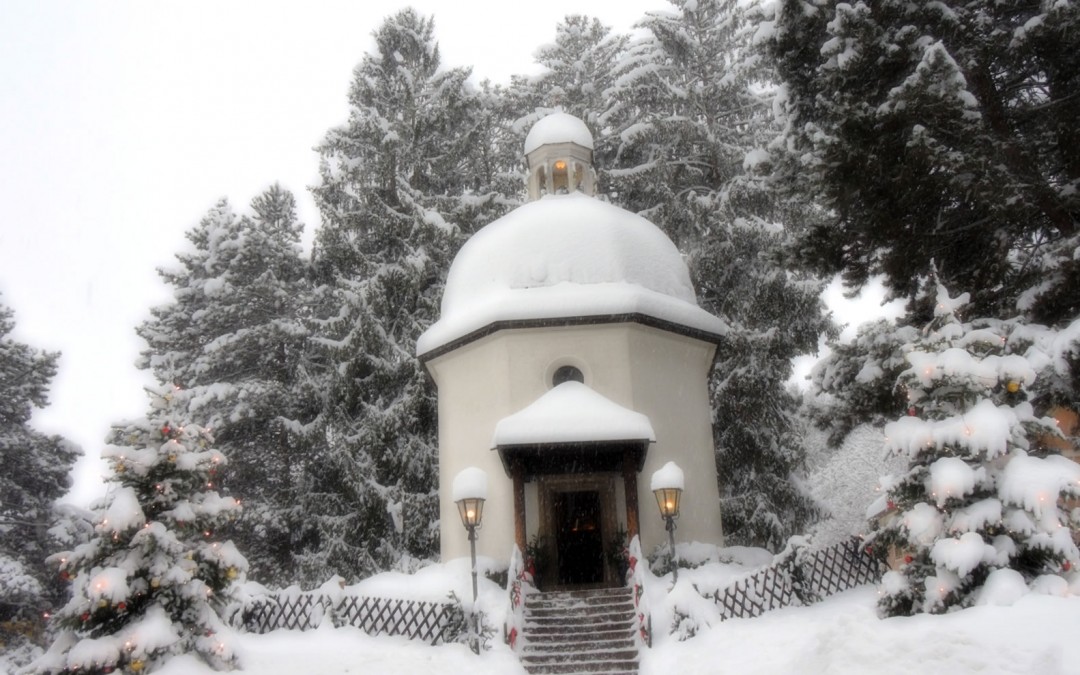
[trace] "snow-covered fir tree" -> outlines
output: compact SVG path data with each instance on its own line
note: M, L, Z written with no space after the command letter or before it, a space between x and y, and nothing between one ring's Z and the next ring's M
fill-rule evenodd
M315 237L313 263L319 288L313 323L321 369L318 382L327 399L316 429L320 441L312 445L314 471L301 491L301 503L310 517L304 527L301 577L305 583L321 583L330 573L357 578L436 551L438 537L435 390L414 355L416 338L436 319L446 271L465 234L501 214L506 205L487 180L504 172L483 131L504 128L483 114L481 100L467 83L468 69L441 69L433 21L409 9L391 16L374 33L376 48L358 64L349 94L350 114L347 124L330 130L319 148L321 180L313 191L324 220Z
M0 641L13 650L22 642L40 630L42 613L61 600L62 589L43 561L52 548L49 531L58 521L54 504L70 486L69 473L79 452L77 447L60 437L41 433L29 425L33 409L46 406L49 383L56 374L58 353L43 352L10 337L14 327L13 311L0 304L0 466L4 467L0 473Z
M708 230L703 213L729 207L728 200L736 196L748 180L748 169L765 157L761 150L769 137L769 97L762 81L766 76L750 46L746 9L733 0L671 0L672 10L650 12L638 25L647 32L627 49L618 66L616 85L607 90L609 114L604 118L617 142L615 164L607 170L612 184L600 186L619 204L650 219L668 234L681 250L694 250ZM728 211L727 218L747 214Z
M239 500L218 494L217 483L226 464L225 456L214 448L210 431L175 415L175 389L169 387L150 392L152 412L145 419L115 428L111 444L102 453L111 466L111 489L97 508L95 535L91 541L49 557L60 578L71 583L71 599L52 618L57 632L53 646L30 667L34 673L148 673L180 653L195 653L215 669L231 669L237 665L230 641L230 631L220 617L231 598L233 583L244 579L248 564L232 542L220 536L241 512Z
M687 253L702 307L729 320L734 329L719 352L711 383L724 530L731 542L780 548L789 535L802 531L817 513L813 503L799 481L805 454L798 428L797 401L785 390L794 356L815 351L819 336L831 327L819 299L821 284L804 274L788 270L783 257L789 221L814 217L816 210L773 194L761 170L770 160L764 146L770 137L768 76L752 46L748 9L739 3L722 0L690 1L672 0L673 11L649 13L640 24L648 33L630 46L619 66L618 83L609 90L609 123L615 127L616 165L607 171L611 184L601 186L614 202L651 218Z
M908 407L906 399L893 385L907 365L902 348L917 340L919 330L912 326L898 325L893 320L879 319L860 325L855 339L847 343L835 338L826 343L830 352L815 364L810 374L814 396L807 406L810 419L820 428L828 431L829 445L839 446L851 431L862 424L870 424L880 428L887 422L904 413Z
M230 457L229 467L222 479L223 487L246 502L245 517L231 533L251 561L253 578L268 584L288 585L294 580L296 565L293 554L304 515L298 502L299 478L306 467L310 425L322 409L323 397L307 376L308 334L305 317L310 296L308 267L300 249L301 224L297 221L293 194L275 184L251 201L251 215L237 216L225 199L218 203L187 236L194 249L178 254L180 268L160 270L161 277L173 288L173 301L152 309L152 318L137 328L147 343L139 365L152 371L160 383L180 386L173 404L190 418L203 420L213 430L218 447Z
M891 554L903 561L898 571L887 572L882 582L879 609L886 616L941 612L970 605L995 570L1012 570L1032 584L1065 586L1065 580L1055 576L1080 564L1080 554L1072 538L1072 529L1080 525L1080 512L1068 513L1061 500L1080 496L1080 466L1059 455L1038 456L1032 452L1035 439L1059 433L1052 420L1035 416L1027 394L1046 355L1035 348L1022 324L990 319L962 321L960 312L969 299L967 292L953 299L940 284L935 291L935 318L905 350L908 367L900 373L897 385L908 400L908 415L885 426L887 449L908 459L907 471L883 479L885 494L877 504L884 511L868 543L881 557Z
M1010 316L1020 293L1039 287L1041 323L1054 324L1076 316L1076 262L1064 263L1076 246L1080 206L1080 135L1073 121L1080 116L1080 9L1076 2L1004 3L989 0L912 3L901 0L862 2L783 0L759 27L758 38L775 60L785 95L777 104L787 128L772 147L782 184L819 198L832 216L804 230L800 250L802 262L827 274L842 273L851 289L880 274L894 297L914 299L931 268L950 287L972 289L972 309L980 316ZM1063 252L1059 244L1068 238L1074 242Z
M833 330L820 300L821 284L780 267L783 231L746 218L732 223L713 222L709 237L691 259L700 305L728 319L733 329L720 347L710 380L716 455L721 491L721 508L726 542L759 546L778 552L791 535L802 533L821 513L804 485L806 450L798 401L787 387L793 372L792 359L801 354L814 353L820 336Z

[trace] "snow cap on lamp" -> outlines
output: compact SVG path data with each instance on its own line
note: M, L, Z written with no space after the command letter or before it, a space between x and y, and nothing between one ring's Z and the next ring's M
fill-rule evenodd
M676 489L683 490L685 483L684 473L681 468L672 461L669 461L652 475L650 489L654 491L662 489Z
M486 472L476 467L468 467L457 474L453 480L452 489L452 501L456 502L465 499L472 498L487 499L488 491L488 476Z

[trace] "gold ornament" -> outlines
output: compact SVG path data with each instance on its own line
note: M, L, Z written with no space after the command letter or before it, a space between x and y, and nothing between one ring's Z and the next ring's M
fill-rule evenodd
M226 572L226 577L230 580L234 580L238 577L238 573L235 567L229 567Z
M138 659L135 659L130 662L129 666L131 671L135 672L139 672L143 670L144 664L142 660Z
M1013 394L1017 393L1020 389L1020 382L1013 380L1011 380L1007 383L1006 388L1007 392Z
M157 578L152 578L150 582L150 586L155 589L159 587L160 585L160 580Z
M98 603L98 607L100 608L104 608L108 606L108 601L104 599L100 599Z
M174 463L176 462L177 456L174 454L170 454L167 458L169 462Z

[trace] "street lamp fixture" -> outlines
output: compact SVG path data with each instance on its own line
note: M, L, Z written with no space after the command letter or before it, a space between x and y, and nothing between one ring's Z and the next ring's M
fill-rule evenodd
M679 517L681 497L684 487L684 475L681 469L673 462L669 462L652 475L651 488L657 501L661 516L665 520L672 557L673 571L673 582L677 584L678 570L677 558L674 541L675 521Z
M476 554L476 530L480 528L482 522L483 508L487 495L487 474L481 469L471 467L463 470L454 479L452 493L452 497L458 508L462 522L468 533L468 539L470 543L472 592L473 596L473 623L472 650L479 654L479 613L477 605L478 592Z

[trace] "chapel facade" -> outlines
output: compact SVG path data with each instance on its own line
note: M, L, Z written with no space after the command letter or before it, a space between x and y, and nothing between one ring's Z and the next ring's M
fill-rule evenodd
M529 202L478 231L462 248L449 271L439 320L418 341L417 352L438 387L441 543L442 560L468 555L469 549L450 491L455 475L470 466L488 473L489 486L477 548L479 554L508 561L514 546L538 545L543 553L545 586L557 588L622 585L612 561L621 538L639 535L645 552L667 540L649 484L650 475L670 460L684 469L685 485L678 539L723 544L707 382L717 346L727 332L726 323L698 307L687 266L671 240L646 219L597 199L592 137L583 121L559 112L537 121L526 138Z

